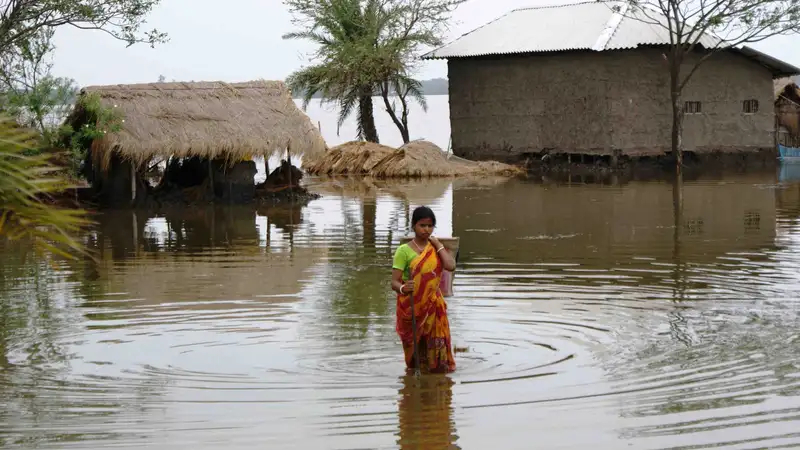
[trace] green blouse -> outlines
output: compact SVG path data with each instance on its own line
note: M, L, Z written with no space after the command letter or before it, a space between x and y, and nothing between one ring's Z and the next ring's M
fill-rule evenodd
M393 269L403 270L404 280L406 281L410 280L410 264L413 259L417 257L417 253L407 244L402 244L397 249L394 255L393 262Z

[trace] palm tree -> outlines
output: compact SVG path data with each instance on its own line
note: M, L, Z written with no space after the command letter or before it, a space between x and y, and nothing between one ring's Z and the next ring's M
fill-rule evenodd
M420 83L410 76L414 55L421 47L441 44L439 36L446 17L462 0L286 0L290 10L303 18L299 22L306 30L285 35L285 39L306 39L318 45L316 56L320 62L295 72L287 80L292 92L302 92L304 109L316 94L331 102L338 103L340 110L338 121L339 127L357 109L357 138L372 142L380 142L375 125L372 97L378 93L383 97L386 109L402 134L404 141L408 143L407 98L413 98L426 107ZM390 94L399 98L403 108L399 117L389 99Z
M35 131L20 127L14 120L7 117L0 117L0 239L16 240L21 239L30 239L36 246L36 250L45 250L69 258L74 257L74 253L85 253L84 247L74 238L74 234L89 223L85 211L55 206L55 194L64 192L69 186L65 178L49 160L52 154L36 152L42 145L42 136Z
M380 142L374 122L372 95L375 91L374 76L364 63L369 61L369 48L377 46L382 24L385 20L383 8L378 0L367 0L363 6L361 0L322 0L313 5L304 1L290 2L290 7L308 17L309 23L305 31L286 34L284 39L307 39L319 45L317 56L322 60L317 64L304 68L292 74L287 80L292 92L303 92L304 109L315 95L320 94L323 98L338 103L340 107L338 122L339 127L358 105L358 138L372 142Z

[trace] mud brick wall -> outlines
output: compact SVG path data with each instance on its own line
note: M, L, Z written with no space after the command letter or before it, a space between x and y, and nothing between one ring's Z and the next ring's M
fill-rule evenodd
M664 153L670 149L671 115L667 66L660 50L648 48L622 51L558 53L464 59L452 59L448 62L450 115L453 151L456 155L468 158L516 161L526 154L546 151L584 154L609 155L616 149L627 155L636 156ZM723 53L713 56L702 65L684 91L684 101L702 101L702 113L684 116L684 149L698 153L714 151L755 151L773 145L772 76L766 68L740 55ZM751 99L759 101L759 111L753 114L743 113L743 101Z

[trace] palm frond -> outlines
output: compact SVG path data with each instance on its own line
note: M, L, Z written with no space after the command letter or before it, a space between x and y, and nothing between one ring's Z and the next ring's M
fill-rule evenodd
M73 236L90 223L86 211L58 207L51 204L55 195L70 187L64 179L56 175L58 168L51 165L46 154L31 156L25 154L41 145L40 136L30 130L18 126L16 122L7 117L0 117L0 238L10 240L29 240L33 242L37 251L45 251L57 254L66 258L73 258L76 253L87 254L87 250Z
M421 82L404 74L399 74L394 79L392 84L397 94L405 98L405 97L409 96L415 100L422 107L424 111L427 111L427 103Z

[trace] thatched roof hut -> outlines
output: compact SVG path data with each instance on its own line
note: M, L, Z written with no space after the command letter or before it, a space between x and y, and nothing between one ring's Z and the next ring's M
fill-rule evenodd
M786 129L793 140L800 138L800 86L790 80L780 88L776 85L775 111L779 125ZM797 145L793 141L790 145Z
M107 167L112 151L138 165L154 159L165 159L171 156L181 157L196 156L210 159L221 158L240 160L283 152L289 147L293 155L305 155L325 152L326 145L321 134L308 117L295 104L286 85L280 81L260 81L239 83L207 82L184 82L97 86L85 87L80 94L97 93L103 106L119 108L124 118L122 129L92 143L92 159L99 167ZM74 126L80 123L80 102L67 121Z

